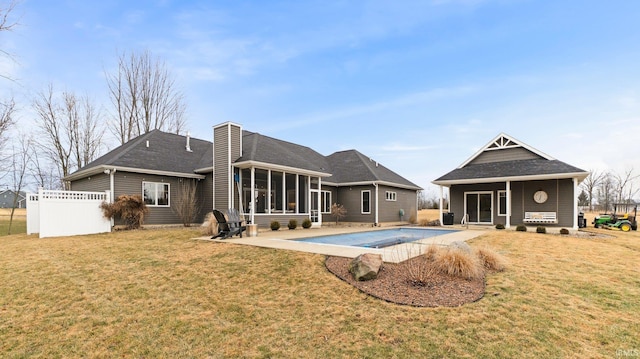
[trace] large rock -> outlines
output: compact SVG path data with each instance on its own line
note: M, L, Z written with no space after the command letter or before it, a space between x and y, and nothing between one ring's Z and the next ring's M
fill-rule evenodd
M383 263L381 254L364 253L360 255L352 260L349 267L349 271L353 276L355 280L360 281L375 279Z
M454 249L458 249L467 253L471 253L471 248L466 242L460 241L453 241L450 245L450 247Z

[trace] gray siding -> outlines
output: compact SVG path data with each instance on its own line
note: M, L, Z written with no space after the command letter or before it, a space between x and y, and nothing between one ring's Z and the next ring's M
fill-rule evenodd
M396 222L401 220L399 214L400 209L404 210L404 215L401 221L408 221L411 215L412 214L416 215L416 210L417 192L410 190L384 186L379 186L379 222ZM396 201L387 201L385 193L388 191L396 193Z
M110 175L101 173L95 175L87 177L74 181L70 182L70 190L75 191L100 192L110 190Z
M491 150L483 152L474 159L467 165L476 164L509 161L518 160L533 159L542 158L534 153L524 148L516 147L517 148L512 148L496 150Z
M229 195L232 183L232 169L231 164L241 156L241 147L242 131L241 127L228 123L214 129L214 139L213 143L214 149L214 201L213 206L217 209L226 209L232 206L231 199ZM235 203L237 208L237 197Z
M268 215L264 214L258 214L254 215L255 221L259 228L270 228L271 221L278 221L281 226L280 230L288 230L287 225L290 219L296 219L298 223L298 228L302 228L302 221L309 218L309 214L272 214ZM244 217L248 219L248 215Z
M338 188L337 195L337 199L332 200L335 202L343 205L347 210L346 217L341 220L345 222L356 222L375 223L375 188L372 184L368 186L362 186L342 187ZM371 193L371 214L361 214L361 192L368 189ZM326 216L330 221L335 219L330 216Z
M203 222L206 214L213 210L213 173L207 173L205 179L200 181L200 184L198 185L199 195L200 200L202 204L200 209L200 213L198 217L199 221L197 222Z
M511 193L511 207L512 215L510 221L511 225L523 224L524 212L556 212L558 223L554 225L546 224L550 226L573 227L573 218L577 215L574 206L573 180L569 179L557 180L514 182L510 183ZM451 210L454 214L454 223L459 223L464 213L464 192L493 191L493 224L505 224L507 219L503 216L498 216L498 191L505 189L506 183L496 183L465 185L455 185L450 187ZM536 203L533 199L534 193L539 190L544 190L548 195L548 200L543 204Z

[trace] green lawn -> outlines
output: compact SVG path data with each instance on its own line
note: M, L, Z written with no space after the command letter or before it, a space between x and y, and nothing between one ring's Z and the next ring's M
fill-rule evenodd
M510 261L506 272L488 275L485 298L458 308L417 308L395 305L367 296L327 272L320 255L191 240L199 234L190 230L136 230L98 235L41 239L23 234L0 237L0 353L9 358L50 357L314 357L405 358L428 357L531 357L616 357L622 349L632 353L640 349L640 265L640 234L613 232L618 237L606 239L584 239L544 234L493 231L472 241L471 246L489 245Z
M11 234L26 234L26 221L25 217L15 217L12 224L11 229ZM9 231L9 217L0 216L0 236L8 235Z

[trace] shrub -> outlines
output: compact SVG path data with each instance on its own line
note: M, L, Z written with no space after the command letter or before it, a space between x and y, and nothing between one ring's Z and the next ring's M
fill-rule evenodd
M279 229L280 227L280 223L277 221L272 221L270 224L270 228L274 231L280 230Z
M438 219L434 220L426 219L421 219L418 225L421 226L440 226L440 222Z
M504 271L506 267L504 258L499 254L493 250L489 248L484 247L476 250L476 254L482 265L485 269L493 271Z
M144 215L148 213L148 209L141 196L139 195L119 195L114 203L109 203L103 202L100 206L103 212L104 218L120 218L126 226L126 229L139 229L143 223Z
M287 226L290 230L292 230L297 228L297 220L294 219L290 219Z
M336 226L338 223L338 221L346 216L347 212L346 208L344 208L344 206L340 204L334 203L331 207L331 215L335 216L336 222Z
M307 218L302 221L302 227L306 229L310 228L312 225L312 223L310 219Z
M412 207L410 211L411 215L410 213L409 219L409 223L414 224L418 223L417 222L417 213L413 207Z
M501 230L505 229L505 226L502 224L496 224L495 228L499 230Z
M537 234L538 233L542 233L542 234L546 233L546 227L542 226L538 226L536 229Z
M526 232L527 231L527 227L524 225L521 224L516 227L516 231Z
M560 230L560 234L564 235L568 235L570 233L568 229L564 228L561 228Z
M437 270L433 264L435 254L438 250L437 246L431 243L427 248L423 254L406 260L403 266L402 265L404 278L410 285L421 287L429 287L437 271ZM409 246L405 247L408 255L421 246Z
M435 269L441 273L452 276L464 278L469 280L481 278L484 274L483 266L477 256L473 254L457 248L448 248L437 251L433 262Z

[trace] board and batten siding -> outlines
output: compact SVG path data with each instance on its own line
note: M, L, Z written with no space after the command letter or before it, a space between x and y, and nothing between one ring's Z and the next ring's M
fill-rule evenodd
M231 123L226 123L214 128L214 139L213 143L214 149L214 201L213 206L217 209L226 209L231 207L231 202L229 196L233 179L232 178L232 163L241 156L242 127Z
M485 151L479 155L469 163L467 165L488 163L519 160L534 159L541 158L540 156L530 151L525 148L519 147L514 148Z

